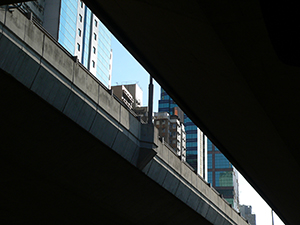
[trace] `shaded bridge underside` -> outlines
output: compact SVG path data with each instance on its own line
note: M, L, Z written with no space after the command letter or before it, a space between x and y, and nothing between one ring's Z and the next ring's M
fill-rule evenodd
M1 171L0 175L1 185L1 205L0 213L2 223L8 224L13 223L32 224L36 223L49 224L58 223L93 224L182 224L188 220L190 224L211 224L190 208L130 164L124 159L103 144L60 112L38 97L9 75L0 70L0 92L2 107L0 112L2 136L0 146L0 153Z
M222 151L273 208L286 224L297 224L300 220L299 208L300 194L289 189L300 190L300 182L294 177L299 174L300 146L299 138L300 134L300 105L300 69L286 64L298 65L300 52L295 29L298 17L294 6L287 3L277 4L272 1L237 1L233 0L225 1L196 0L190 1L159 1L113 0L109 1L93 0L85 0L88 5L122 43L162 86L190 117Z

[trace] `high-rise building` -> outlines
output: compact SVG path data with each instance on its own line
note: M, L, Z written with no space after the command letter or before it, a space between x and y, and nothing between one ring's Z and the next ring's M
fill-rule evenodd
M134 109L142 107L143 103L142 101L143 99L143 92L142 90L137 83L135 84L126 84L124 85L126 88L131 94L134 99L133 107Z
M154 124L158 131L160 137L163 138L164 142L168 143L169 145L170 141L171 134L170 125L171 127L170 120L170 116L168 112L160 112L158 113L154 113Z
M208 177L207 181L212 184L212 186L228 201L226 202L230 203L237 211L239 207L239 201L238 178L238 172L229 161L219 150L208 138L205 138L207 153Z
M91 73L107 87L111 88L112 59L111 40L111 34L107 29L100 21L82 1L78 0L39 0L35 1L22 3L21 7L24 11L33 13L34 19L42 25L67 51L74 56L77 56L79 62L83 64Z
M146 106L142 106L143 92L141 88L140 88L138 84L128 84L126 85L116 85L111 87L112 90L114 95L119 99L130 109L135 113L138 118L140 118L140 122L145 123L147 123L148 119L148 107Z
M180 118L176 115L172 115L170 116L168 112L157 112L159 113L154 113L154 124L156 128L157 128L159 132L159 136L164 139L164 143L166 143L173 149L176 154L181 160L185 162L186 160L186 135L184 125L180 120Z
M186 134L186 161L198 174L204 178L206 177L205 169L206 165L205 161L206 159L205 155L204 142L204 135L202 131L184 114L184 123ZM168 94L161 88L161 98L159 101L159 112L167 112L171 115L175 114L174 113L174 108L179 107Z
M178 156L180 156L182 161L186 161L186 136L185 127L183 123L184 122L181 122L178 116L179 115L171 115L170 118L170 144Z
M113 94L119 99L130 109L132 109L133 108L134 98L130 92L127 89L124 85L119 85L117 86L112 86L111 89L113 90Z
M218 192L222 194L225 199L238 211L238 182L237 171L221 152L212 143L194 123L184 114L184 122L186 133L186 160L195 170L200 175L210 183ZM159 112L167 112L173 115L174 108L178 107L177 105L163 89L161 91L161 100L159 100Z
M256 225L256 215L254 214L252 214L252 206L242 205L240 205L240 212L242 216L246 219L247 219L250 224L251 225Z

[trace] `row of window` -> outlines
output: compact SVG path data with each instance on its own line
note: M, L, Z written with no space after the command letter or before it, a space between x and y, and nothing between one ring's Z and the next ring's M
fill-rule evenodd
M190 134L187 134L186 137L187 139L191 139L195 138L196 139L198 135L196 134L198 133L194 133Z
M96 67L96 63L93 59L91 63L92 68L95 68ZM80 43L77 43L77 49L80 53L81 50L81 46ZM97 50L95 46L94 45L92 49L93 54L96 54L97 52ZM78 36L81 37L82 35L82 31L79 27L78 29ZM79 14L79 20L82 24L83 21L83 18L81 14ZM95 18L94 23L95 27L99 26L98 25L98 22ZM95 32L93 35L94 40L96 41L97 39L97 35ZM80 7L83 8L83 3L84 2L80 1ZM86 18L90 18L90 13L89 12L86 16L88 17ZM88 47L87 43L86 46L87 47Z
M81 46L78 42L77 44L77 50L80 51L81 50ZM93 45L93 53L96 54L96 49Z
M186 155L197 155L197 150L192 150L194 151L188 150L186 151Z
M185 130L187 131L192 130L197 130L197 127L195 126L185 126Z
M95 27L97 27L98 23L98 22L95 18L94 23ZM82 21L82 16L83 15L79 14L79 19L81 23ZM80 7L83 8L83 3L84 2L80 1Z
M197 147L198 145L198 143L196 142L187 142L186 147Z
M96 68L92 71L96 71L96 77L102 81L105 81L106 86L108 86L110 77L109 73L110 57L111 52L110 45L111 38L110 33L105 26L101 24L99 20L95 17L94 19L92 13L86 5L81 1L72 1L62 0L61 3L62 5L60 14L61 16L59 27L59 41L71 54L75 54L74 51L82 53L81 63L88 68ZM92 30L91 25L94 27L98 27L96 32L91 34ZM97 45L91 46L90 36L93 38L93 43L97 42ZM89 55L90 53L94 55L89 61ZM76 40L76 37L82 40L75 42L73 41ZM80 24L79 27L75 25L79 23Z
M231 171L216 171L215 174L215 183L214 181L213 183L213 178L212 173L214 172L208 172L208 182L213 184L214 183L216 187L228 187L233 186L233 176Z
M184 121L186 127L187 126L194 126L196 130L196 128L197 128L195 124L193 122L189 121L184 120L186 121Z
M214 154L215 160L215 168L220 168L218 169L227 168L232 168L232 164L229 161L224 155L220 153L221 154ZM213 165L212 164L213 156L212 154L208 154L207 156L208 160L207 163L208 161L208 169L212 169Z

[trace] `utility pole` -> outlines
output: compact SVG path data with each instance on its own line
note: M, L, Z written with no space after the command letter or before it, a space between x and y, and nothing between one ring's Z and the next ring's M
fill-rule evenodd
M148 124L152 124L153 107L153 79L151 75L150 76L149 91L148 96L149 94L148 99Z
M274 218L273 213L273 209L271 209L272 222L272 225L274 225Z

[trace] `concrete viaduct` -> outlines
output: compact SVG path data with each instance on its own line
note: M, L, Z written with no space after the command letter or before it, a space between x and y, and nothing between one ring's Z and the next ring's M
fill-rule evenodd
M299 140L300 132L300 88L300 37L299 26L300 16L296 1L275 2L270 0L249 0L245 1L225 0L169 0L165 1L149 0L114 0L110 1L96 0L85 0L85 2L119 40L161 85L189 116L208 136L252 185L276 212L285 224L299 224L300 219L299 208L300 200L298 174L300 174L300 144Z
M199 224L242 225L247 223L211 186L194 173L188 165L181 162L174 153L159 140L157 130L150 124L143 124L129 111L73 57L39 27L17 10L11 12L0 10L0 97L2 105L0 112L1 119L0 166L1 223L6 224L170 224Z
M278 3L271 0L224 1L198 0L185 1L181 0L158 1L154 0L83 0L128 50L160 84L190 117L208 136L261 195L286 224L298 224L300 220L299 208L300 196L298 192L300 185L298 180L300 155L300 129L300 88L300 47L298 27L299 16L297 4L291 1ZM2 3L15 1L6 0Z

